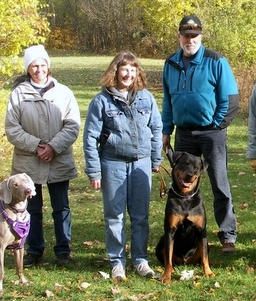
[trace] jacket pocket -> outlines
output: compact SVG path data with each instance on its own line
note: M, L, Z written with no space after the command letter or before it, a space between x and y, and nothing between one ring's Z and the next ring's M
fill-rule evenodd
M106 128L108 128L111 133L112 128L114 130L119 130L122 128L122 124L125 122L124 118L124 114L122 111L118 110L108 110L107 112L106 110L105 127Z
M151 114L151 110L150 109L146 107L145 108L141 107L143 108L137 108L139 120L140 120L139 123L142 122L143 126L147 126L149 122Z

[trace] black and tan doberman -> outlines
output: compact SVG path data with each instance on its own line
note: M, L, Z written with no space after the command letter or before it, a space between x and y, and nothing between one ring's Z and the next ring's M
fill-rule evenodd
M214 275L209 265L208 252L208 245L206 229L206 216L203 201L200 194L199 187L201 174L206 170L207 166L203 158L195 156L186 152L174 152L169 149L167 156L170 162L172 169L172 185L168 192L168 197L165 210L164 229L164 234L161 238L156 248L156 255L160 262L164 265L165 269L162 278L162 283L169 283L171 280L171 274L173 271L173 265L178 264L196 264L201 263L203 268L204 273L207 277Z

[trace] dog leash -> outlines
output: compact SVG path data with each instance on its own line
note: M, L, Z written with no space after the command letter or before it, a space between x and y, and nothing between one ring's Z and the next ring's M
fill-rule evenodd
M168 189L163 175L161 171L162 168L171 178L171 175L167 168L166 168L162 165L160 165L159 174L161 179L160 180L160 187L159 189L160 193L160 197L162 198L168 193Z
M160 193L160 197L162 198L168 193L168 189L165 181L163 176L161 172L161 169L163 169L168 175L171 179L171 174L167 168L165 168L161 163L159 170L160 178L160 187L159 189ZM170 161L171 168L173 168L172 160L172 156L174 152L174 151L171 145L169 145L165 152L166 158L167 156L169 163Z

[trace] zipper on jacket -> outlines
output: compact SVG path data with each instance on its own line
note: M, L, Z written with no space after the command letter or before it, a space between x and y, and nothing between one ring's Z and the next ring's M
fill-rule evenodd
M182 78L182 89L185 89L186 87L186 74L184 69L181 70Z
M195 65L194 67L191 74L190 81L190 91L192 91L192 86L193 78L195 71Z

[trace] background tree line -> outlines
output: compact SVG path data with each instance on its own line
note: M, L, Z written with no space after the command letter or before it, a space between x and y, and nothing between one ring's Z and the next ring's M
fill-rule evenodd
M19 66L15 60L26 46L42 42L46 43L48 49L60 49L67 52L74 51L81 53L112 54L122 49L129 49L134 51L137 55L147 57L164 58L178 47L177 40L177 30L178 24L183 15L195 13L203 20L204 45L219 51L228 57L233 67L237 68L237 73L242 73L241 79L245 80L252 76L256 60L256 17L256 2L252 0L123 0L7 0L0 0L0 22L1 26L0 41L0 75L7 77L17 70ZM245 70L248 74L244 74Z
M67 29L72 31L71 41L75 37L77 43L68 46L77 50L98 53L108 53L127 48L134 49L140 56L154 56L162 57L175 50L177 46L177 25L184 14L196 13L202 20L204 27L204 42L210 47L220 51L226 55L235 63L241 63L249 65L255 62L256 38L256 2L252 0L140 0L49 0L49 12L53 15L49 22L52 33L49 40L49 45L65 48L65 43L56 45L59 39L53 38L56 29Z

